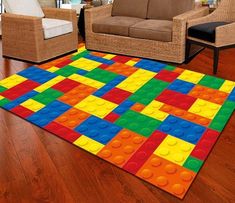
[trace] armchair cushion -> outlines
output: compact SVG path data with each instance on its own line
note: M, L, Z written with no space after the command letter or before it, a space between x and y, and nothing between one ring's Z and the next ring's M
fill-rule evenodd
M39 17L44 17L44 14L42 10L38 1L36 0L30 0L30 2L27 0L3 0L3 3L5 7L7 12L10 13L14 14L30 16Z
M146 39L161 41L168 42L172 41L172 27L173 23L172 21L162 20L144 20L130 27L129 35L130 37Z
M117 35L128 36L129 34L129 27L143 20L144 19L131 17L119 16L115 16L113 17L107 17L100 20L94 22L92 26L93 32L100 33L113 34Z
M194 7L195 0L149 0L147 16L147 18L151 19L166 20L172 20L173 18L174 17L181 14L193 9Z
M54 37L61 36L61 35L73 32L73 26L72 22L64 20L53 19L47 18L43 18L42 21L42 25L45 39L49 39Z
M229 24L228 22L209 22L211 23L206 23L193 26L188 29L188 36L196 38L210 42L215 43L216 37L216 29L217 27Z
M112 12L112 16L124 16L142 18L146 18L147 14L147 12L148 0L114 0L113 5Z

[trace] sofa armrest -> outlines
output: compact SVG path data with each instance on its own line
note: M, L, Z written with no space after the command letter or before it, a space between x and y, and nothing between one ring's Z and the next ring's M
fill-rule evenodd
M216 45L218 46L235 45L235 40L234 36L235 30L235 22L233 23L222 26L217 27L216 30Z
M203 16L208 15L209 11L209 9L205 7L203 7L201 8L189 11L174 17L173 20L173 42L180 43L185 43L185 39L187 31L187 21L193 19L198 18Z
M88 34L92 32L92 25L94 21L100 19L111 16L112 8L112 4L109 4L105 5L88 9L85 9L85 26L86 34Z

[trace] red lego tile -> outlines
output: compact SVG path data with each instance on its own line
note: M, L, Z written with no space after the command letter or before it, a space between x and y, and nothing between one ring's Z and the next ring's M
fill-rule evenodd
M123 167L125 170L135 175L140 168L147 160L153 153L155 150L161 143L165 138L168 135L159 131L155 131L147 140L136 152L128 161Z
M41 84L38 83L30 80L27 80L7 90L0 94L3 96L8 99L13 100L14 100L26 93L33 90L35 88L41 85Z
M52 89L58 90L65 93L71 90L79 85L80 83L77 82L69 79L67 78L62 81L58 83L51 87L54 88Z
M216 131L211 129L207 129L197 144L194 149L191 153L191 156L195 157L201 160L205 160L209 154L212 148L216 142L218 138L220 133Z
M166 104L170 105L186 110L188 110L197 99L191 96L186 95L178 92L166 89L166 90L163 91L155 100L162 102Z
M35 112L32 111L22 106L18 106L10 110L13 114L14 113L19 116L25 119L35 113Z
M61 68L73 62L73 60L69 59L67 59L63 61L58 63L59 64L54 65L58 68Z
M101 64L99 67L99 68L104 69L108 68L110 66L106 64Z
M118 88L114 88L108 92L104 95L103 94L102 98L114 103L119 104L121 103L129 97L132 93L128 92L124 90L122 90Z
M113 61L121 63L125 63L131 60L133 58L126 56L114 56L116 57L112 58L112 62Z
M114 122L121 116L115 113L111 112L111 113L107 115L104 119L113 123Z
M46 126L45 125L45 129L52 133L57 135L62 138L72 143L73 142L79 138L82 135L66 127L64 127L64 126L54 122L52 122Z
M173 82L180 74L178 73L166 70L161 70L154 78L164 81L169 82Z

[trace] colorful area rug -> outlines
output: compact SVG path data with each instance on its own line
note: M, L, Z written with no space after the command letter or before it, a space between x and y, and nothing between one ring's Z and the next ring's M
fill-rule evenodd
M168 192L180 198L184 197L191 184L235 108L235 83L230 81L191 71L149 60L87 51L82 45L76 54L68 56L40 66L32 66L10 77L0 81L0 106L5 109L50 132L111 163Z

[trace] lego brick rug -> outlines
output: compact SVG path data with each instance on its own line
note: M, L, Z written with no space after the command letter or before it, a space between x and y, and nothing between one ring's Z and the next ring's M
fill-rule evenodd
M173 195L182 199L185 195L233 112L235 108L235 82L171 66L151 60L87 51L84 46L80 45L79 52L42 65L30 67L18 73L0 81L0 106L5 109L83 149L107 161Z

